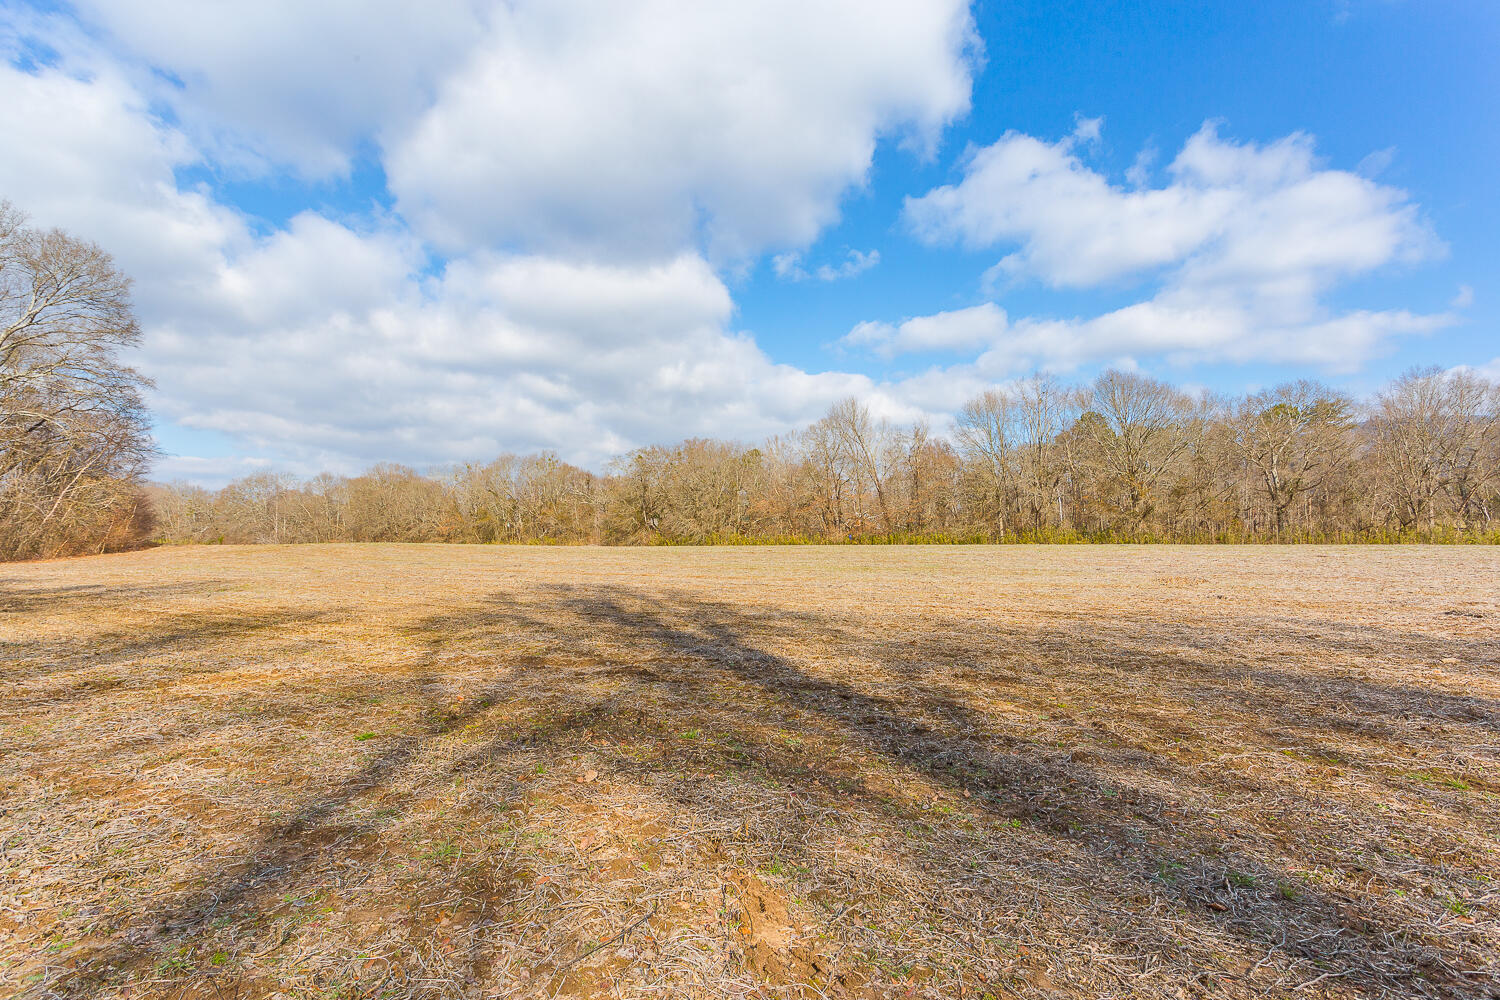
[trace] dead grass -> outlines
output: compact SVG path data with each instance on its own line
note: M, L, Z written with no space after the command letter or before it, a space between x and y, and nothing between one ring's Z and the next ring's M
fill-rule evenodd
M1493 997L1500 992L1500 552L1490 548L1033 548L553 549L434 546L186 548L0 568L0 995L217 998L304 997Z

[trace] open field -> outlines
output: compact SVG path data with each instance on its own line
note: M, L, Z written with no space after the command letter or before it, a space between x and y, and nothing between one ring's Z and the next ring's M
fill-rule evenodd
M925 548L555 549L442 546L179 548L0 569L0 995L175 997L867 996L872 997L1500 996L1500 551L1493 548Z

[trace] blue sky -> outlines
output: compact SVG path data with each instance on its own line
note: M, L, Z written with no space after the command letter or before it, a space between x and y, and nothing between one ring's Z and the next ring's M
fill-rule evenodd
M135 278L165 477L213 483L256 469L352 471L385 458L423 466L546 447L595 468L626 448L700 434L753 440L800 425L851 393L892 419L943 422L967 395L1040 367L1081 379L1111 364L1132 365L1185 385L1231 393L1308 375L1366 394L1411 364L1472 365L1500 377L1500 203L1490 187L1500 161L1500 5L1462 0L1285 0L1248 5L1165 3L766 2L738 10L663 0L621 8L578 0L447 0L416 14L402 4L268 2L224 16L183 0L3 6L0 124L17 140L0 159L0 193L40 222L100 241Z
M1500 353L1500 198L1494 189L1500 150L1500 4L1371 0L1361 3L1274 1L1255 5L1152 2L985 3L974 8L990 54L975 87L972 115L948 131L942 156L924 165L888 146L877 155L871 191L847 200L844 223L821 238L817 250L834 257L842 246L877 247L885 266L862 281L786 285L763 267L740 294L744 324L799 364L818 364L830 330L840 333L870 315L909 316L982 302L978 276L995 258L984 252L938 252L905 239L899 217L902 197L948 181L968 145L988 145L1010 130L1056 139L1072 131L1075 114L1104 118L1104 141L1089 159L1119 183L1142 148L1158 148L1164 160L1207 120L1222 120L1224 134L1265 143L1299 130L1315 136L1319 154L1333 167L1356 170L1367 157L1390 158L1379 179L1409 190L1448 247L1447 256L1418 267L1392 268L1340 290L1346 304L1443 310L1465 285L1473 289L1474 302L1446 334L1396 345L1396 350L1335 381L1363 388L1415 364L1478 364ZM1184 374L1162 366L1161 374L1233 392L1253 383L1305 374L1300 366L1212 365ZM1107 291L1097 298L1028 287L1004 296L1018 310L1066 313L1124 299Z

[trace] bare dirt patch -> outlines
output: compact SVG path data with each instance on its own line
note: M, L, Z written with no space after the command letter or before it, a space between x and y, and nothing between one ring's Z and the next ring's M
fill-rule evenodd
M0 996L129 997L1495 997L1500 990L1500 555L1492 548L895 548L602 550L393 545L176 549L3 568L0 582Z

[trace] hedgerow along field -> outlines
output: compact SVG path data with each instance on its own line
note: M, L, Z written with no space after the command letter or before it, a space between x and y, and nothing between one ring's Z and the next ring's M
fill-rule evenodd
M1483 547L1129 547L628 549L349 545L181 548L5 567L0 574L0 993L25 997L1494 997L1500 982L1500 550Z

